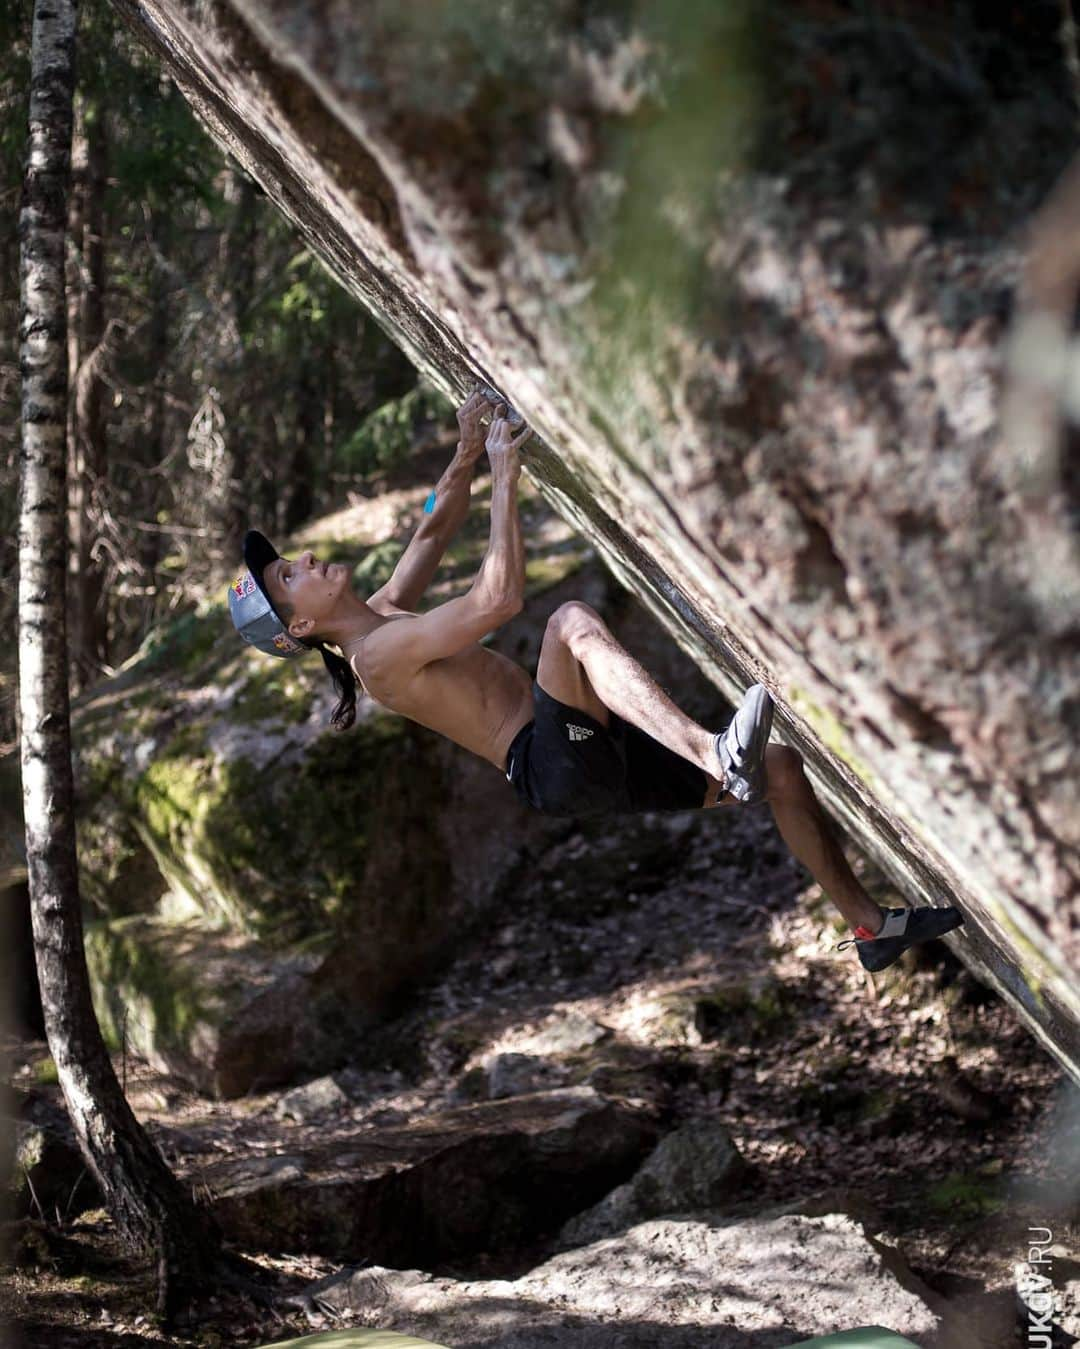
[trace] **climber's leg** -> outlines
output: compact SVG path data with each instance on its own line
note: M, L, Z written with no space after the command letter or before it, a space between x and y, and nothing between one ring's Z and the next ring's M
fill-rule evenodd
M685 715L641 665L615 639L598 613L585 603L573 601L560 606L548 621L537 671L537 684L553 698L588 713L607 728L612 711L703 770L708 783L702 806L738 804L717 775L717 737ZM893 962L910 945L944 934L964 921L956 908L882 909L868 895L854 875L803 772L801 755L790 747L766 745L763 758L769 802L781 836L853 928L861 962L867 969L880 969ZM741 707L751 728L766 701L754 687L745 694Z
M769 784L767 795L778 829L791 851L807 868L852 928L861 926L875 933L881 925L884 911L870 897L854 875L804 772L801 755L791 747L771 744L766 750L765 761Z
M942 936L962 924L963 916L954 906L883 909L872 900L854 875L803 772L801 756L793 748L769 745L765 755L769 786L767 797L780 832L794 855L802 862L855 931L854 941L863 967L874 972L886 968L912 945Z
M582 602L570 601L558 607L548 620L535 679L543 690L559 701L587 712L608 727L610 709L704 771L713 783L718 768L712 734L681 711L645 669L618 643L597 611Z
M562 604L548 620L536 678L541 689L560 702L588 713L607 728L610 712L695 766L704 776L700 805L714 804L718 781L744 804L763 799L766 787L763 758L771 724L772 700L760 684L747 689L729 726L720 734L709 732L681 711L651 675L618 643L597 611L579 601Z

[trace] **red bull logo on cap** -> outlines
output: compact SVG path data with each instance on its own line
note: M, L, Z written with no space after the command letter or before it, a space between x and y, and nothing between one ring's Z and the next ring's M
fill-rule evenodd
M250 572L244 572L233 584L232 589L238 599L242 599L256 592L256 582Z
M278 649L285 652L295 652L303 649L302 644L295 642L286 632L281 632L272 637L273 645Z

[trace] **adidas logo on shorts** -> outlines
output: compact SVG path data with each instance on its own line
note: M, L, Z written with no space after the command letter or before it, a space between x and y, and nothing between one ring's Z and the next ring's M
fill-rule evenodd
M588 738L593 735L593 730L568 723L567 726L569 737L572 741L580 741Z

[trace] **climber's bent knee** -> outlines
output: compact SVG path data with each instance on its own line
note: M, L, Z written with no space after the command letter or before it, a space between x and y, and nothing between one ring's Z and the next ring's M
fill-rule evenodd
M574 601L560 606L549 618L541 646L535 681L548 695L566 705L586 712L606 727L609 719L609 711L601 701L575 651L580 649L588 634L600 631L592 622L592 616L602 622L589 606Z
M606 632L607 627L599 613L590 606L580 601L569 601L560 605L550 616L546 628L545 636L550 636L562 642L572 650L576 644L601 631Z

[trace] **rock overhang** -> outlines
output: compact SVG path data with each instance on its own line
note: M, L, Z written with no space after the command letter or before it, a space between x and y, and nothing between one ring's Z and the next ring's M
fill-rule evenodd
M216 135L295 222L318 253L436 384L454 394L479 377L502 390L539 431L525 462L542 493L581 531L727 695L760 677L777 697L777 732L802 751L828 805L912 902L958 902L968 919L950 944L1012 1003L1047 1047L1080 1076L1078 824L1069 760L1078 683L1075 650L1080 575L1062 473L1045 472L1017 498L1017 452L1005 442L999 415L1004 318L1022 263L1015 236L1068 152L1052 132L1057 92L1008 103L976 67L966 89L931 59L933 43L915 24L895 37L911 48L906 65L891 59L873 25L842 34L825 20L811 27L831 74L814 86L793 73L771 84L770 127L782 155L733 145L699 201L685 197L687 159L664 177L659 131L685 129L687 91L703 114L716 31L705 31L700 60L629 6L613 6L599 25L577 20L566 6L548 14L541 66L530 73L509 31L457 24L452 51L416 57L415 33L368 6L346 14L289 0L188 4L181 0L118 0ZM967 163L993 164L1038 130L1025 188L1010 195L962 178ZM778 8L774 37L750 33L747 62L760 70L810 38ZM926 107L909 96L920 80L923 102L947 94L946 139L927 141ZM846 122L831 89L876 75ZM626 156L640 142L657 177L643 185ZM674 259L652 287L641 269L666 248ZM751 89L729 116L747 127L755 105ZM1040 545L1057 561L1053 587L1040 574ZM974 204L948 207L958 173ZM863 157L855 192L843 168L857 149ZM663 62L672 49L689 72L681 84ZM539 79L557 54L565 73Z

